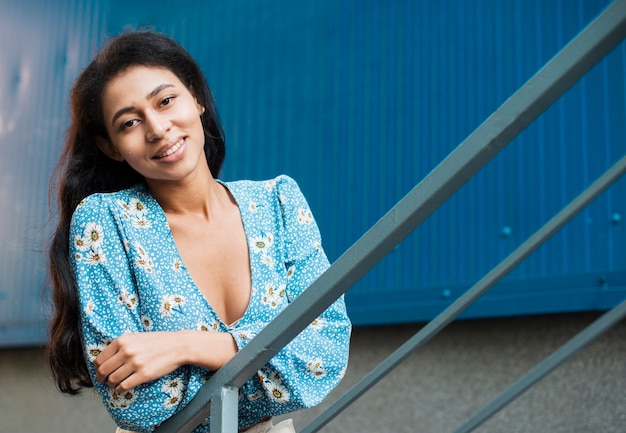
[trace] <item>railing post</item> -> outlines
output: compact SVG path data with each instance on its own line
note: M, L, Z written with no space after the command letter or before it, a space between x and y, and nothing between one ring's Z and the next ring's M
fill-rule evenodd
M219 394L212 397L211 402L211 416L210 429L211 433L238 433L238 388L230 386L223 386L220 390Z

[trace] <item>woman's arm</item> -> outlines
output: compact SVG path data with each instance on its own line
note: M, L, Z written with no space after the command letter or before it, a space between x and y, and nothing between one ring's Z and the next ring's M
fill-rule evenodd
M97 381L110 387L121 393L164 376L185 365L191 364L212 371L219 369L237 353L237 347L233 338L230 333L186 330L174 332L143 332L123 335L112 342L94 360ZM208 346L212 350L205 350Z
M85 200L75 211L70 232L72 243L70 247L72 267L79 295L81 315L80 326L87 367L95 387L108 411L119 426L128 430L148 432L188 403L210 374L208 370L224 363L234 351L230 334L188 331L177 331L178 321L190 316L186 306L177 305L170 311L158 312L159 304L164 307L162 293L179 293L177 288L168 289L169 284L156 291L158 284L163 285L159 272L162 263L154 262L146 250L138 256L132 252L142 248L134 243L139 238L129 236L135 230L144 230L145 224L134 227L122 206L107 195L96 195ZM186 329L193 329L192 319L187 319ZM200 357L197 351L201 346L205 349Z

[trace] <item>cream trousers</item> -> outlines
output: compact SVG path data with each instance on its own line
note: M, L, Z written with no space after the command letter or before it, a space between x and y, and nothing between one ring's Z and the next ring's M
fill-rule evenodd
M244 429L245 433L295 433L295 431L292 420L290 419L281 422L275 426L274 426L271 418L267 421L261 422L245 430ZM134 433L130 431L117 428L116 433Z

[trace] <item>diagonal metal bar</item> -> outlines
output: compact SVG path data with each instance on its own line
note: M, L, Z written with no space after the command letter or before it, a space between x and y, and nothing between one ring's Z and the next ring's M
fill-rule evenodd
M626 0L616 0L599 16L494 113L350 248L308 289L297 298L226 365L215 373L186 407L155 430L158 433L189 433L209 415L208 402L215 396L221 396L219 389L225 386L239 387L338 298L345 292L448 199L518 134L543 112L626 36Z
M536 383L608 330L626 317L626 299L617 306L602 316L532 369L497 397L461 424L453 433L467 433L472 431Z
M415 351L421 347L452 321L475 301L511 271L582 210L593 200L626 172L626 155L622 158L535 233L439 315L431 321L363 378L340 398L328 409L303 429L301 433L313 433L318 431L363 394L377 383Z

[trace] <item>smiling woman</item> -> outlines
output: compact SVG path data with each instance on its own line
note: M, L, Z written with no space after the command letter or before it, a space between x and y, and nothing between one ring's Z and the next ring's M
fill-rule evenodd
M99 148L109 157L118 161L125 161L149 183L153 193L159 181L180 181L189 176L202 183L207 180L195 178L210 175L203 151L204 137L200 116L205 110L176 75L167 69L142 66L135 66L122 73L105 87L102 98L103 112L108 137L98 137L96 141Z
M210 91L198 66L180 45L159 33L133 32L112 39L79 77L71 94L72 116L64 151L57 171L60 220L50 250L50 271L56 308L47 355L60 390L74 395L83 387L95 387L121 431L149 432L188 403L211 374L227 362L329 266L316 223L295 181L284 175L265 181L222 182L218 177L224 157L224 140ZM254 433L294 431L289 421L273 426L271 417L319 403L339 383L346 369L351 328L342 297L242 386L239 407L239 428ZM194 432L209 432L209 419Z

